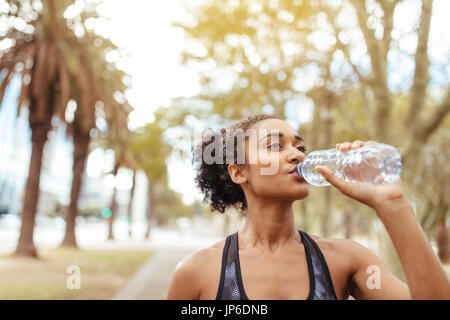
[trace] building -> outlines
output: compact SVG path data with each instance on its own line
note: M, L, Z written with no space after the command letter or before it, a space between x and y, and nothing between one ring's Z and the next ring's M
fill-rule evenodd
M3 102L0 108L0 212L5 213L12 213L19 214L22 208L25 185L27 180L31 150L31 132L28 122L28 110L24 107L18 116L17 99L20 91L21 77L16 75L7 88ZM50 213L57 208L58 204L65 205L69 202L72 173L72 156L73 148L70 140L65 133L65 125L58 125L56 130L49 132L49 139L45 146L40 185L40 196L38 208L38 213Z
M31 151L31 131L28 124L28 111L25 107L17 117L17 99L19 94L21 82L20 76L16 76L6 90L4 99L0 109L0 214L5 213L21 214L25 186L28 174ZM55 130L50 132L44 151L40 184L40 196L38 206L38 214L54 214L60 208L69 204L72 179L73 147L71 138L66 136L66 127L64 123L58 123ZM88 160L79 202L79 209L105 208L110 205L112 190L111 175L108 174L108 159L103 151L98 151L99 157L94 157L93 162L98 168L97 172L91 173L95 170L89 170L89 162ZM141 191L146 189L144 178L138 178L133 216L141 220L145 214L145 204L146 200ZM118 215L127 215L130 185L123 187L124 183L118 183L117 197L118 207ZM129 175L125 169L119 169L119 180L123 180L123 177Z

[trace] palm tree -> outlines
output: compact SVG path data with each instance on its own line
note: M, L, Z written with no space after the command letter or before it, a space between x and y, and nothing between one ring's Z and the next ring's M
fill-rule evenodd
M132 238L132 217L133 203L135 192L136 179L137 169L133 168L132 169L132 185L130 191L130 195L127 212L128 214L128 237Z
M32 134L32 150L28 177L25 190L24 203L22 211L22 221L19 240L15 255L37 257L36 249L33 242L33 236L39 193L39 185L43 152L48 133L52 127L52 117L57 116L60 121L65 121L66 106L71 98L78 102L74 122L68 126L74 138L74 176L71 194L71 203L68 211L67 228L72 231L77 209L77 203L90 137L89 132L95 125L95 105L97 101L103 101L105 106L118 108L119 104L111 99L114 88L105 89L108 85L108 76L98 70L106 66L99 53L107 47L115 48L111 43L87 31L83 37L75 36L71 22L63 18L64 11L74 1L64 0L49 0L42 3L42 9L35 14L36 18L27 21L32 33L10 29L4 38L13 39L13 44L0 58L0 73L6 74L0 86L0 104L7 86L15 73L20 73L23 81L19 98L19 108L27 106L29 111L29 123ZM30 5L25 1L9 1L9 5L17 7L14 16L29 17ZM89 17L95 17L95 6L89 5L81 16L82 23ZM101 45L97 48L92 44L95 37ZM69 233L65 240L66 243L73 242ZM110 118L114 118L114 110L108 113ZM116 90L124 89L119 86Z
M124 149L125 154L122 161L120 167L130 169L132 173L132 184L130 190L129 199L127 209L128 235L128 237L132 237L132 218L133 202L135 193L136 179L137 170L139 169L135 155L131 151L129 145L127 141L125 151ZM112 232L112 225L113 221L112 220L110 226L111 234L110 232L111 238L113 237ZM130 136L129 141L132 141L133 137L133 132L130 132ZM116 213L114 216L117 217Z
M109 121L110 125L108 129L102 137L96 140L95 146L107 150L112 150L114 153L114 166L110 173L116 178L119 170L122 167L126 167L133 170L137 169L136 161L130 151L129 145L132 134L127 127L127 119L128 113L124 112L120 109L116 109L117 112L113 113L114 117ZM111 215L108 219L109 228L108 235L108 239L114 239L113 230L113 226L117 216L117 204L116 197L117 189L115 185L114 185L109 207L111 211ZM134 178L133 180L132 193L134 193ZM131 195L130 202L133 200Z
M66 233L61 245L64 246L77 247L75 232L75 221L78 214L78 201L82 184L82 179L84 172L89 149L89 144L91 139L90 130L94 128L84 127L79 123L83 123L81 119L86 115L76 113L73 125L72 133L74 144L73 183L72 181L71 198L70 205L69 205L66 218ZM105 109L112 108L120 109L127 106L125 105L121 106L112 102L111 104L105 104ZM116 124L118 121L116 117L111 117L108 122L113 128L117 126ZM93 105L90 113L95 113L95 108ZM128 113L122 111L123 115L122 118L126 117ZM114 170L116 175L119 167L117 165ZM77 121L77 116L79 116L80 120ZM123 129L127 130L126 124Z
M98 79L97 75L102 74L101 70L107 70L105 61L99 59L98 64L92 64L92 70L98 69L98 72L92 72L90 79L96 83L92 83L92 87L97 89L99 93L103 93L99 97L103 103L93 103L89 104L89 108L76 110L74 120L69 126L74 141L73 168L73 177L71 193L71 199L66 218L66 233L61 246L77 247L75 233L75 220L78 213L78 201L81 189L83 176L91 139L91 130L95 128L95 123L90 122L90 119L95 119L96 110L102 109L106 122L112 130L117 130L117 135L121 135L123 131L127 132L126 120L130 109L127 103L121 104L112 99L113 93L115 91L123 92L125 88L122 82L123 73L117 70L108 74L108 82L103 79ZM100 57L93 50L92 57L85 56L86 61L85 66L90 66L89 62L95 61L95 57ZM117 143L125 144L119 140ZM88 38L87 43L82 45L88 45ZM96 87L100 84L101 87Z
M146 235L147 239L150 235L151 223L155 216L155 209L157 198L155 195L156 188L167 185L167 166L166 161L171 151L169 144L164 138L164 128L161 128L160 121L167 118L163 109L159 109L154 113L155 117L155 121L143 127L137 129L130 144L130 150L137 162L138 167L144 171L146 175L148 183L147 194L147 205L146 216L148 224Z

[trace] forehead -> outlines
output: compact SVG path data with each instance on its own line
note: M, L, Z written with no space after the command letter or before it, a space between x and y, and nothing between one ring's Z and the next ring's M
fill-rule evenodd
M251 135L256 135L257 138L260 139L266 135L273 132L273 133L277 132L282 133L287 136L293 136L298 134L293 127L284 120L276 119L267 119L258 122L251 126L249 130Z

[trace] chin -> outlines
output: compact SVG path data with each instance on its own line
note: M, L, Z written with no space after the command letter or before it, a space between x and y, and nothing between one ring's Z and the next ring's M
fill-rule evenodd
M310 189L308 187L307 189L305 188L305 189L294 193L293 194L291 189L290 191L292 192L286 192L285 194L289 200L293 200L293 201L306 199L310 193Z
M297 193L296 192L295 199L297 200L301 200L307 198L310 193L310 189L308 184L308 187L301 191Z

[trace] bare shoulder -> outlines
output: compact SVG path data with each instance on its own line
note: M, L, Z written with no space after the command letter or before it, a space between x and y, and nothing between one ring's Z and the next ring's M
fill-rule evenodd
M193 251L178 262L174 270L169 288L168 299L198 299L199 296L204 287L205 283L217 272L216 268L220 268L221 254L225 242L225 238L215 243L210 246Z
M192 273L193 275L198 274L202 274L210 265L212 261L217 260L218 256L220 256L225 242L225 238L215 243L210 246L203 248L197 250L192 252L182 259L176 266L175 271L176 272L182 271Z
M313 240L314 240L321 250L328 250L326 251L332 250L342 254L354 254L355 250L360 253L362 251L368 251L370 250L358 242L354 240L342 238L325 238L317 235L309 234Z
M224 245L225 240L221 240L207 247L199 249L195 251L194 251L184 258L182 261L186 261L188 263L196 263L198 264L202 262L216 256L218 254L219 254Z
M351 273L353 273L356 269L362 260L375 256L375 254L369 249L355 240L342 238L324 238L320 236L310 234L311 238L315 241L326 258L331 259L335 262L340 261L345 262Z
M315 235L310 235L319 247L322 252L329 267L332 280L337 295L339 299L346 299L350 295L355 299L373 299L377 300L384 299L409 299L411 298L408 286L393 274L376 254L364 245L355 240L345 239L328 239ZM380 286L381 278L384 285Z

